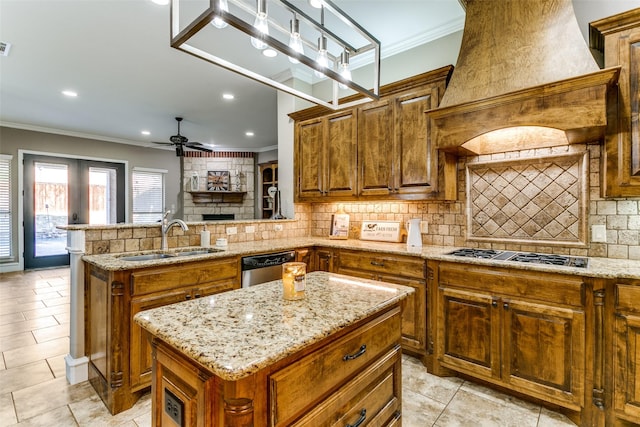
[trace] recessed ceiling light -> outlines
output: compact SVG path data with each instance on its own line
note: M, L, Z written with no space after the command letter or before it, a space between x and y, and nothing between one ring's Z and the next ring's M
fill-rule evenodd
M232 94L230 93L225 93L222 95L223 99L228 100L232 100L236 97Z
M277 52L273 49L267 48L262 51L263 55L267 57L272 58L277 56Z
M142 133L140 134L147 136L151 134L150 131L144 130L140 132Z
M68 97L77 97L78 95L78 93L74 91L70 90L64 90L63 89L62 94Z
M167 5L169 2L169 0L151 0L152 2L157 4L160 5Z
M244 134L249 137L250 137L254 136L254 132L252 131L248 131Z
M310 0L309 2L312 7L316 8L320 8L324 5L323 4L322 0Z

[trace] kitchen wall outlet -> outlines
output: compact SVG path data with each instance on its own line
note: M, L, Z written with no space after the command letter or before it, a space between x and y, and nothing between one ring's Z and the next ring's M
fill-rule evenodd
M277 231L283 231L283 225L281 224L275 224L274 226L274 230Z
M420 223L421 234L427 234L428 232L428 222L423 220Z
M179 399L172 393L169 390L165 389L165 411L174 422L179 426L183 426L183 402Z
M592 225L592 232L591 241L593 242L597 242L606 243L607 239L607 235L606 225L596 224L597 225Z
M237 234L237 227L227 227L226 230L226 234L229 235L233 235Z
M251 225L252 226L246 226L245 229L245 233L255 233L255 226Z

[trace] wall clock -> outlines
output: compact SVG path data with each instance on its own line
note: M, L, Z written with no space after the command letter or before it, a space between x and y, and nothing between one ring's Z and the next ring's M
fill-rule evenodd
M207 178L207 191L229 191L229 171L208 171Z

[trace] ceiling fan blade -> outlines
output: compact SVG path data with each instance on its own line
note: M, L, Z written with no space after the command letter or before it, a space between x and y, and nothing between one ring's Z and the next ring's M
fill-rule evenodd
M211 152L214 151L206 147L200 143L196 142L190 142L183 145L188 148L198 150L206 152Z
M166 142L150 141L155 144L156 144L169 146L174 145L174 144L170 142Z

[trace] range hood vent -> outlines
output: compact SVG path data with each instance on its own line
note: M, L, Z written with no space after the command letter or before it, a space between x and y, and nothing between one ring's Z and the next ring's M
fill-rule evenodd
M604 137L607 121L607 95L609 88L617 82L619 68L600 70L586 44L578 27L571 0L459 0L466 8L466 19L461 49L456 66L439 108L427 112L430 118L437 148L446 152L466 155L500 151L506 151L555 144L536 131L541 128L558 131L567 144L595 141ZM499 144L487 137L493 132L515 127L534 130L530 133L522 132Z

